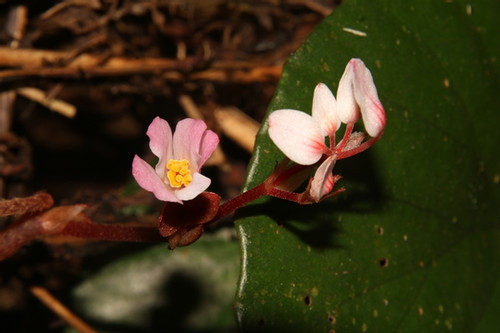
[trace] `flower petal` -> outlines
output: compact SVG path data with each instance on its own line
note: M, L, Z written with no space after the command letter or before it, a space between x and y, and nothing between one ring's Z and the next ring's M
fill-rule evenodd
M382 133L385 127L386 121L385 111L378 97L377 91L370 71L360 59L352 59L349 64L351 65L353 73L353 85L355 98L360 108L366 132L372 137L376 137Z
M201 157L200 153L201 141L207 127L203 120L186 118L178 122L173 137L173 155L175 159L180 160L185 159L190 162L190 168L192 172L198 172L201 166Z
M301 111L288 109L273 111L268 119L269 127L269 135L278 148L291 160L302 165L310 165L316 163L321 157L327 148L325 145L323 133L318 123L309 115Z
M189 185L181 189L175 191L176 197L180 200L190 200L196 197L201 193L207 189L211 182L211 179L196 172L193 175L193 179Z
M348 124L349 123L355 123L359 118L360 114L359 107L356 102L354 94L353 83L353 79L354 75L352 65L350 61L346 67L344 72L339 82L339 85L337 91L337 114L342 123Z
M163 119L159 117L156 117L149 126L146 134L150 137L150 141L149 145L151 150L159 159L155 169L158 174L163 174L167 160L171 158L172 154L172 132L168 122Z
M201 167L212 154L216 148L219 142L219 138L217 134L210 130L206 130L201 140L200 155L199 167L198 172Z
M338 119L336 107L336 101L330 89L326 85L322 83L318 83L314 91L312 106L312 116L320 126L323 132L323 135L326 136L333 137L340 126L340 120Z
M135 154L132 165L132 173L135 179L140 186L144 189L153 193L158 200L171 202L175 202L182 203L175 195L172 189L165 184L155 171L149 164Z
M312 180L309 195L318 203L324 196L332 191L335 183L334 178L332 171L336 161L336 156L332 155L325 160L318 168Z

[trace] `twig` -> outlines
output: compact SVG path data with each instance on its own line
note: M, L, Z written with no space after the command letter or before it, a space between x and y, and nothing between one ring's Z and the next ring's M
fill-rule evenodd
M15 101L16 95L13 91L6 91L0 93L0 135L4 135L10 132L11 125L13 116L13 106Z
M183 94L179 96L179 102L183 108L188 117L190 117L196 119L202 119L202 121L204 117L190 96Z
M259 127L259 123L239 109L235 107L222 107L215 110L214 114L217 121L223 132L230 138L250 153L253 151L255 140Z
M218 66L220 63L214 63L211 69L203 70L205 71L194 72L186 77L182 78L195 81L200 80L241 83L245 84L252 83L256 83L277 82L281 76L282 69L282 65L268 66L262 66L256 67L254 63L254 68L249 68L243 67L238 69L237 67L223 69L224 66ZM174 78L168 75L171 73L165 73L163 77L167 78L176 79L180 81L181 77Z
M69 118L73 118L76 114L76 107L64 101L57 99L53 98L49 98L47 94L43 91L39 89L31 87L17 88L16 92L26 98L30 99L39 103L44 106L53 111L61 114Z
M26 26L28 22L28 8L22 4L18 6L12 7L9 12L5 29L8 34L13 37L13 41L11 42L10 47L17 48L21 39L23 38Z
M254 63L234 61L229 63L225 62L213 62L208 70L194 71L195 67L200 64L200 59L196 57L189 57L185 59L147 58L135 59L119 57L112 57L102 64L102 56L87 54L80 55L63 67L56 67L73 55L68 52L61 52L31 49L13 49L0 47L0 63L6 67L22 67L18 69L11 69L0 72L0 83L14 82L34 78L71 78L75 79L82 78L124 76L138 74L163 74L162 76L173 81L204 80L246 83L261 82L276 82L281 75L282 65L258 66Z
M334 6L325 4L321 1L299 0L288 0L284 2L286 2L290 4L297 5L302 5L309 9L322 15L326 17L327 16L331 14L334 8L333 9Z
M98 10L101 9L102 6L99 0L67 0L59 3L55 5L48 10L42 14L40 15L40 19L44 20L48 19L62 10L68 7L73 6L82 6L87 7Z
M26 6L20 5L10 8L5 25L6 33L12 37L13 39L10 44L10 48L18 48L20 41L23 38L28 19L28 10ZM16 94L12 91L0 92L0 136L4 135L9 133L13 117L13 109L16 97ZM0 196L4 196L7 192L3 175L0 175ZM0 155L0 167L4 162L4 157Z
M30 290L34 296L35 296L50 309L75 329L82 333L91 333L98 332L91 327L73 313L63 304L58 300L44 288L35 286L30 288Z
M101 65L102 57L96 54L84 54L74 57L74 52L70 51L53 51L33 49L14 49L6 47L0 47L0 63L5 67L21 67L25 69L32 69L41 70L45 73L51 74L51 68L55 73L73 75L76 69L81 70L88 70L95 69L99 74L99 71L124 71L130 66L130 72L136 72L140 71L140 67L144 67L142 72L147 72L156 69L157 71L179 69L183 68L183 64L188 65L192 65L196 62L197 58L187 58L187 60L179 61L175 59L157 58L145 58L137 59L118 57L111 58L105 63ZM64 67L57 67L57 65L65 62L72 57L74 59Z

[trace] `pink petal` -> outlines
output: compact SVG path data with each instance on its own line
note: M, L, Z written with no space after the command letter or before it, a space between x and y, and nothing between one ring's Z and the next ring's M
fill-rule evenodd
M178 122L173 137L173 157L178 160L187 159L190 163L190 168L192 172L198 172L201 166L201 158L200 151L202 138L207 128L206 124L202 120L186 118Z
M318 83L314 91L312 106L312 116L320 126L323 132L323 135L326 136L333 137L340 126L340 121L338 118L336 108L336 101L330 89L323 83Z
M336 161L335 155L332 155L325 160L317 169L312 181L309 194L318 203L324 196L332 191L335 183L334 178L332 171Z
M376 137L383 132L386 122L385 112L381 103L378 97L377 91L371 73L365 65L360 59L352 59L350 62L354 74L353 79L354 96L360 108L366 132L372 137Z
M178 199L184 201L193 199L207 189L211 182L211 179L198 173L194 173L191 183L187 186L179 190L175 191L175 194Z
M309 115L300 111L288 109L273 111L268 119L269 127L269 134L272 140L281 151L291 160L302 165L310 165L317 162L328 148L325 146L323 133L318 123Z
M135 154L132 165L132 173L135 179L140 186L144 189L153 193L158 200L172 202L176 202L181 203L181 201L175 196L173 191L170 187L165 184L155 171L149 164Z
M163 119L159 117L156 117L149 126L146 134L150 137L150 141L149 145L151 150L159 159L156 168L157 173L162 174L164 171L167 160L171 158L172 154L172 132L168 122Z
M360 115L358 106L355 99L353 85L353 78L354 76L353 67L350 61L346 67L344 72L339 82L339 85L337 91L337 114L341 122L346 124L350 123L354 123L358 120Z
M216 148L219 142L219 138L217 134L210 130L206 130L202 138L200 150L200 155L199 170L201 167L212 154Z

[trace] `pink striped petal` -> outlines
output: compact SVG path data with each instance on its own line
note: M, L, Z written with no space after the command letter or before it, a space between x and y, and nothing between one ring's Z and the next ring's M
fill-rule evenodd
M378 97L377 91L371 73L365 65L360 59L351 59L346 67L345 71L339 83L337 94L337 105L339 118L344 123L353 123L358 120L361 113L366 132L372 137L377 137L382 133L386 123L386 118L384 109Z
M349 123L354 123L358 120L360 115L360 111L355 99L353 87L353 78L354 74L352 68L351 62L349 62L339 82L339 85L337 91L337 112L338 116L342 123L348 124Z
M270 137L276 145L288 158L296 163L303 165L310 165L317 162L328 148L325 146L323 133L318 123L309 115L301 111L288 109L273 111L268 120Z
M193 178L190 184L183 188L175 191L175 194L178 199L184 201L193 199L196 197L208 188L211 182L211 179L198 173L194 173Z
M163 174L167 160L171 158L172 154L172 132L168 122L163 119L159 117L156 117L149 126L146 134L150 137L150 141L149 145L151 150L159 159L155 169L158 174Z
M197 172L201 167L200 159L201 161L200 148L202 139L207 127L203 120L186 118L178 122L173 137L173 158L180 160L185 159L190 162L190 168L192 172Z
M336 156L332 155L325 160L317 169L312 181L309 193L315 202L319 202L323 197L332 191L335 183L334 178L332 171L336 161Z
M366 132L372 137L377 137L383 132L386 122L386 118L384 109L378 97L377 91L371 73L360 59L352 59L350 62L354 74L353 79L354 96L360 108Z
M333 137L340 126L340 121L337 115L336 106L336 101L330 89L323 83L318 83L314 91L312 106L312 116L320 126L324 136Z
M158 200L171 202L175 202L182 203L176 196L171 188L165 184L155 171L149 164L135 154L132 165L132 173L135 179L140 186L144 189L153 193Z
M198 169L198 162L200 158L199 151L200 149L201 139L206 129L206 125L202 120L186 118L178 122L173 137L173 158L179 160L185 159L189 161L194 171Z
M201 167L212 154L216 148L219 142L219 138L217 134L210 130L206 130L201 140L200 155L199 170L198 168L198 172Z

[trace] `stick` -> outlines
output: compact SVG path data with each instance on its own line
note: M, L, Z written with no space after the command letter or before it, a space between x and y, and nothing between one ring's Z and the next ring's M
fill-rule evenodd
M246 83L261 82L276 82L281 77L282 65L270 65L258 66L254 63L238 61L230 62L213 62L207 70L195 71L195 67L200 64L201 60L195 57L189 57L185 59L149 58L134 59L121 57L112 57L102 64L102 56L90 54L83 54L74 58L71 52L50 51L31 49L15 49L0 47L0 63L5 67L21 67L17 69L5 70L0 72L0 83L16 82L32 78L63 78L74 79L111 76L124 76L138 74L161 74L165 78L174 81L183 82L187 80L204 80ZM66 64L63 68L60 64Z
M29 289L33 294L35 296L50 309L74 328L78 331L82 333L91 333L98 332L91 327L73 313L63 304L52 295L51 295L45 288L34 286Z
M61 114L69 118L73 118L76 114L76 107L64 101L57 99L49 98L45 92L37 88L27 87L16 89L16 92L24 97L32 100L39 103L44 106L53 111Z
M259 127L259 123L239 109L235 107L223 107L215 110L215 116L224 134L226 135L250 153L253 151L255 140Z

